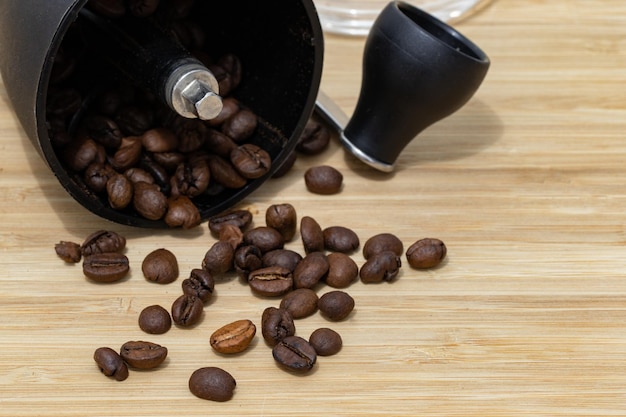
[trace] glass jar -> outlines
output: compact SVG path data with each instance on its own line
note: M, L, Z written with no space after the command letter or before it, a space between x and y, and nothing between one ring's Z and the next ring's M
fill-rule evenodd
M337 34L361 36L367 35L371 26L378 15L390 0L314 0L324 31ZM419 8L445 22L451 23L456 22L470 15L488 4L492 0L411 0L406 2Z

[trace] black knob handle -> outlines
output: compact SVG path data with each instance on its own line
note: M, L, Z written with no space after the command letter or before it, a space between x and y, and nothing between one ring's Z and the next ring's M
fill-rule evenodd
M391 171L397 158L404 148L425 128L455 112L470 99L482 83L490 64L488 57L481 49L453 28L429 14L404 2L395 1L387 5L374 23L366 42L363 60L363 75L360 95L354 112L341 136L343 144L361 160L383 171Z

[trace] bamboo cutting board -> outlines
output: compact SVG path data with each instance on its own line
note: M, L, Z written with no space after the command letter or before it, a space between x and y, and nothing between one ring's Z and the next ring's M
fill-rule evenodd
M300 216L313 216L322 226L341 225L351 228L364 240L379 232L395 232L407 246L421 237L438 237L448 244L448 257L441 267L427 271L412 270L405 264L396 283L376 285L355 284L347 290L356 300L355 312L345 321L331 324L318 314L296 322L297 334L306 337L317 327L331 327L343 335L344 347L338 355L320 358L313 373L300 377L278 369L259 334L249 350L234 357L213 354L207 340L215 329L233 320L248 318L259 324L263 309L279 301L257 298L234 276L222 277L201 324L192 329L175 328L160 337L143 334L136 325L139 312L151 303L168 307L180 293L180 281L189 270L198 266L213 240L205 224L190 232L141 230L110 223L91 215L66 194L29 143L12 112L4 87L0 87L0 416L159 416L190 415L321 416L408 415L451 416L626 415L626 285L625 250L626 196L626 3L616 0L500 1L457 26L492 57L490 73L473 100L456 114L427 130L404 151L394 174L375 173L345 154L336 141L319 157L301 158L288 176L268 182L241 205L255 213L255 224L263 225L265 208L274 203L291 202ZM67 266L54 255L54 244L61 240L79 241L97 229L112 229L127 236L131 276L113 285L97 285L85 280L79 266ZM350 115L358 96L363 39L327 36L323 89ZM169 359L158 370L133 372L125 382L115 382L99 374L91 355L100 346L118 347L127 340L148 339L168 347ZM220 366L237 378L236 396L228 403L213 403L193 398L186 385L192 371L203 366ZM162 246L176 253L182 278L168 286L150 285L142 276L140 266L144 256ZM337 196L317 196L306 192L302 176L308 166L330 164L344 173L344 190ZM296 239L286 247L303 251ZM364 260L359 252L353 256L360 266Z

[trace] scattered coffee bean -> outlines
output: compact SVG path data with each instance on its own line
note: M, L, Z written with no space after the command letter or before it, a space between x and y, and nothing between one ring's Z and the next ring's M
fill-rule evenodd
M277 344L273 347L272 354L277 363L290 370L298 372L309 372L314 366L317 359L317 355L314 347L306 340L298 336L289 336L284 338Z
M170 197L167 204L168 208L164 220L169 227L181 227L184 229L190 229L198 226L201 222L201 216L197 207L189 197L182 195L174 197Z
M262 336L269 346L273 346L286 337L291 336L295 334L295 326L293 318L287 310L280 308L272 307L268 307L262 312L261 326Z
M286 242L291 241L295 235L297 226L297 215L295 209L291 204L284 203L282 204L275 204L270 206L266 211L266 225L278 231Z
M123 344L120 351L120 355L129 366L139 369L152 369L157 367L163 363L167 356L168 352L167 348L155 343L144 341L130 341Z
M308 169L305 173L304 177L306 186L309 191L316 194L328 195L340 193L343 183L343 175L336 169L330 166L317 166Z
M235 250L244 243L243 233L240 228L236 226L228 224L222 225L221 231L219 235L219 240L222 241L228 242L234 250Z
M203 302L207 302L211 298L214 291L214 279L210 272L203 269L196 268L191 270L189 278L185 279L182 283L182 289L184 294L197 297Z
M96 282L108 283L117 281L125 277L130 270L128 258L124 254L113 252L106 253L98 253L85 257L83 261L83 272L85 276Z
M210 218L208 222L208 226L213 235L217 237L219 236L221 229L224 224L231 224L236 226L244 232L252 222L252 213L247 210L234 210Z
M118 252L122 252L126 245L126 239L116 232L104 230L99 230L89 235L83 242L80 247L83 256L89 256L97 253Z
M323 230L324 245L326 249L337 252L346 253L350 253L356 250L360 246L360 241L356 233L352 230L346 227L340 226L332 226Z
M244 233L244 242L248 245L253 245L257 247L264 253L277 249L283 249L285 241L282 235L276 229L265 226L260 226L249 230Z
M55 245L55 251L58 256L64 261L68 263L76 263L80 262L82 258L82 254L80 249L80 245L76 243L67 241L61 241Z
M134 187L132 182L124 174L114 174L106 181L106 191L110 207L114 209L122 209L128 206L131 202L133 198Z
M316 220L309 216L305 216L301 218L300 229L301 237L305 252L307 254L314 252L319 252L324 251L324 238L322 228Z
M161 284L167 284L173 282L178 278L179 272L178 262L176 256L170 251L163 248L155 250L147 255L142 262L142 271L145 278L149 281Z
M250 245L246 245L238 248L235 253L234 258L234 266L235 270L240 277L246 281L248 281L249 275L252 271L259 269L263 266L262 255L261 251L256 246Z
M182 327L191 327L198 323L202 318L204 306L201 299L192 295L183 294L174 301L171 308L171 315L173 322Z
M158 220L162 218L167 211L167 198L159 188L158 184L150 184L143 182L134 183L133 206L138 213L147 219L152 220Z
M401 258L392 251L384 251L372 255L361 268L359 273L362 282L367 283L374 283L383 281L390 282L394 280L398 274L401 267Z
M359 268L355 261L346 254L338 252L327 254L326 258L329 265L328 273L325 278L325 283L334 288L345 288L349 286L359 278Z
M432 238L426 238L417 241L409 247L406 253L407 260L410 266L417 269L423 269L432 268L438 266L445 257L447 252L447 249L445 245L441 240Z
M193 372L188 382L190 392L197 397L202 399L220 402L228 401L233 397L236 386L236 382L230 373L216 367L204 367Z
M324 294L319 298L318 305L319 310L323 316L332 321L339 321L345 319L353 310L355 305L355 301L350 295L343 291L335 290L336 291L331 291Z
M234 141L239 143L251 137L257 127L257 118L256 114L249 110L244 109L237 112L225 121L222 127L222 132L234 140Z
M276 297L281 296L292 290L294 281L292 273L288 269L278 266L271 266L252 271L248 276L248 283L253 292L258 295L268 297Z
M127 365L119 354L113 349L106 347L102 347L95 350L94 355L94 359L101 372L105 375L113 378L118 381L122 381L127 379L129 374Z
M138 320L138 322L140 329L149 334L164 334L171 328L172 322L170 314L166 309L159 305L152 305L143 309L140 313Z
M233 165L239 174L245 178L250 179L257 179L268 173L271 167L271 157L266 151L255 145L251 144L244 144L233 150L230 155L230 159Z
M292 250L288 249L276 249L263 254L262 261L262 266L266 267L273 266L280 266L285 268L292 272L294 271L297 266L303 258L300 254Z
M230 271L234 265L234 255L235 251L230 243L226 241L218 241L212 245L205 255L202 262L202 268L209 272L214 276Z
M213 349L219 353L228 354L243 352L250 344L256 333L256 326L249 320L238 320L220 328L213 333L210 338L210 344Z
M300 288L286 294L281 301L280 308L288 311L294 319L298 319L310 316L316 312L318 308L317 304L319 299L317 295L313 290L306 288Z
M397 256L401 256L403 252L403 245L400 239L392 233L382 233L371 237L366 241L363 247L363 255L365 259L368 259L375 254L385 251L393 251Z
M318 328L309 336L309 342L314 348L318 356L330 356L336 354L341 350L343 342L341 336L334 330L327 328Z
M325 254L321 252L313 252L306 255L296 267L293 273L294 288L314 288L318 283L326 278L329 270L329 264Z
M330 130L324 125L311 118L308 121L296 147L296 150L301 153L307 155L316 155L322 153L328 146L330 142Z

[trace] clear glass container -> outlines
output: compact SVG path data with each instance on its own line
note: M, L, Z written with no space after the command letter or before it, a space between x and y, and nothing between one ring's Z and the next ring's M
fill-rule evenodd
M347 35L363 36L367 35L372 24L380 12L391 1L387 0L314 0L323 28L326 32ZM409 0L407 2L433 15L442 21L450 23L456 22L470 15L488 4L492 0Z

